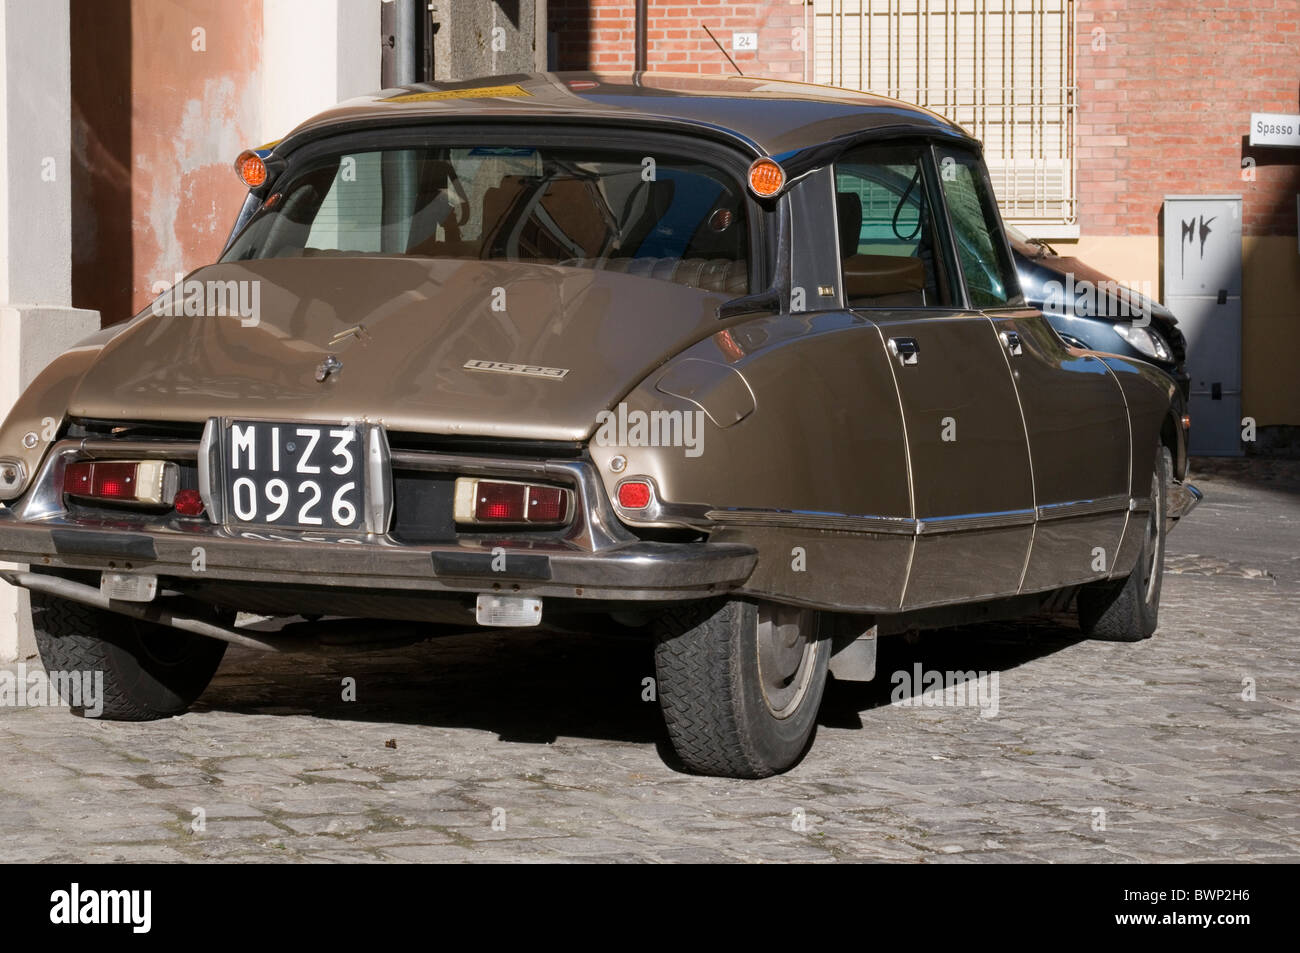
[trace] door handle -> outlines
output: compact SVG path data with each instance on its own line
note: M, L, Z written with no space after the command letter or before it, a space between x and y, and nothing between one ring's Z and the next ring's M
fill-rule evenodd
M914 338L906 337L888 338L888 345L891 352L899 361L900 365L916 365L919 360L919 345Z
M1020 337L1017 332L1011 331L1000 331L999 336L1006 350L1013 356L1018 356L1022 354L1022 346Z

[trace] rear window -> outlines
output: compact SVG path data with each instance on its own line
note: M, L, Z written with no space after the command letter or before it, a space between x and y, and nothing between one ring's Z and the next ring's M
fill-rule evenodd
M395 256L534 262L620 271L738 295L749 292L750 239L744 192L728 174L696 159L608 150L602 148L507 146L405 148L355 152L317 159L290 171L227 249L222 261L292 257Z

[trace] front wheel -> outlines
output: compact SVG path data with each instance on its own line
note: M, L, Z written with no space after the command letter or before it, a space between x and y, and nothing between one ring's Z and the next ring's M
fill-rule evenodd
M1172 477L1172 457L1169 450L1162 446L1156 456L1156 466L1152 478L1151 505L1145 525L1142 547L1136 565L1128 577L1121 582L1103 582L1086 585L1079 592L1077 603L1080 626L1085 635L1100 641L1135 642L1149 638L1157 629L1165 550L1168 485Z
M742 778L762 778L787 770L799 761L811 742L826 680L831 641L818 637L817 611L735 599L688 605L666 612L657 623L656 666L660 703L674 750L688 768L702 774Z

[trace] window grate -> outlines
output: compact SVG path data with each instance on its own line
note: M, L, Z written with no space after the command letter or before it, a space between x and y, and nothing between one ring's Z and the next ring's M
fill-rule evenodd
M813 0L813 80L818 83L869 91L918 104L954 120L982 142L1004 218L1033 230L1075 225L1077 219L1075 132L1076 87L1074 54L1075 0Z

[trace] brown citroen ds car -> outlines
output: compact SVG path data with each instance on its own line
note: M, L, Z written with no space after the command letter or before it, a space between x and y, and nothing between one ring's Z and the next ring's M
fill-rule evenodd
M219 262L196 270L133 320L104 330L58 358L25 393L0 430L0 559L29 566L0 576L31 591L35 631L46 667L105 672L104 718L147 719L180 713L203 692L229 643L281 652L350 648L480 626L629 627L654 633L659 697L675 751L690 770L758 777L790 768L810 743L826 678L871 679L877 634L1076 606L1082 631L1103 639L1139 641L1156 629L1166 531L1200 496L1185 484L1186 430L1171 378L1141 361L1069 347L1023 299L977 141L935 114L867 94L739 77L547 74L387 91L333 108L236 163L249 195ZM248 629L244 612L279 618L281 627Z

